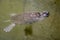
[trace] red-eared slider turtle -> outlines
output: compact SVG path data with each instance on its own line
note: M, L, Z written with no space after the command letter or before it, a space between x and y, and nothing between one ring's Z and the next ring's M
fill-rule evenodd
M6 32L10 32L13 27L15 27L16 24L30 24L35 22L40 21L44 19L49 16L49 12L45 11L41 12L42 13L38 12L33 12L25 13L14 15L11 16L12 25L11 23L8 27L4 28L5 33Z

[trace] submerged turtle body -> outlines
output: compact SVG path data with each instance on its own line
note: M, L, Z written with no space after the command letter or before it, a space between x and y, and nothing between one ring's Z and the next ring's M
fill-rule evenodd
M43 13L37 12L33 12L21 14L16 15L12 15L11 18L12 24L11 24L5 28L4 29L5 32L10 32L16 25L17 24L30 24L35 22L40 21L44 19L49 16L49 13L46 11L41 12ZM27 28L26 30L28 30ZM29 31L30 31L30 30L29 29Z
M46 12L44 13L46 15L42 15L44 14L42 13L41 15L39 12L31 12L33 13L29 13L19 14L11 17L12 22L16 23L17 24L21 24L28 23L32 23L37 21L41 18L44 17L42 18L49 16L47 15L46 14L49 14Z
M37 20L38 19L35 19L39 17L38 13L26 13L22 14L19 14L11 17L12 22L16 23L17 24L22 24L27 23L31 23Z

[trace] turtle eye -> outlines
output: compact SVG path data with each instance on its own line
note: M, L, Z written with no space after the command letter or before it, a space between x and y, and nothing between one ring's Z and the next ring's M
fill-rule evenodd
M40 13L38 12L39 17L40 15Z

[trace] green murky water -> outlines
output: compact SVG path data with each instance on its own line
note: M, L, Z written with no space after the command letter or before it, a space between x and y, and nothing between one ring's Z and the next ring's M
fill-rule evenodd
M60 7L59 3L60 5L60 0L55 0L57 1L53 0L48 0L50 1L46 0L34 0L37 1L39 6L37 7L39 7L39 11L43 11L46 10L50 12L50 16L46 19L43 21L34 23L33 25L32 23L33 36L33 40L60 40L60 14L58 13L60 13L59 9L60 11ZM16 25L16 26L11 32L7 33L3 31L3 27L4 28L10 24L12 22L4 22L2 21L10 19L9 14L14 13L18 13L16 14L24 12L23 11L24 3L23 5L23 0L0 0L0 40L23 40L25 35L25 34L24 30L27 25Z

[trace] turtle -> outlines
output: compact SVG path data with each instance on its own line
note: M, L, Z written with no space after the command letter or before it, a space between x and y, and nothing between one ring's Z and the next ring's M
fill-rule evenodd
M16 14L15 16L15 14L11 15L10 19L11 17L10 21L11 20L12 23L8 26L3 29L5 32L10 32L16 25L17 24L30 24L34 23L38 21L44 20L45 18L49 17L49 12L48 11L45 11L41 12L28 12L20 14Z

